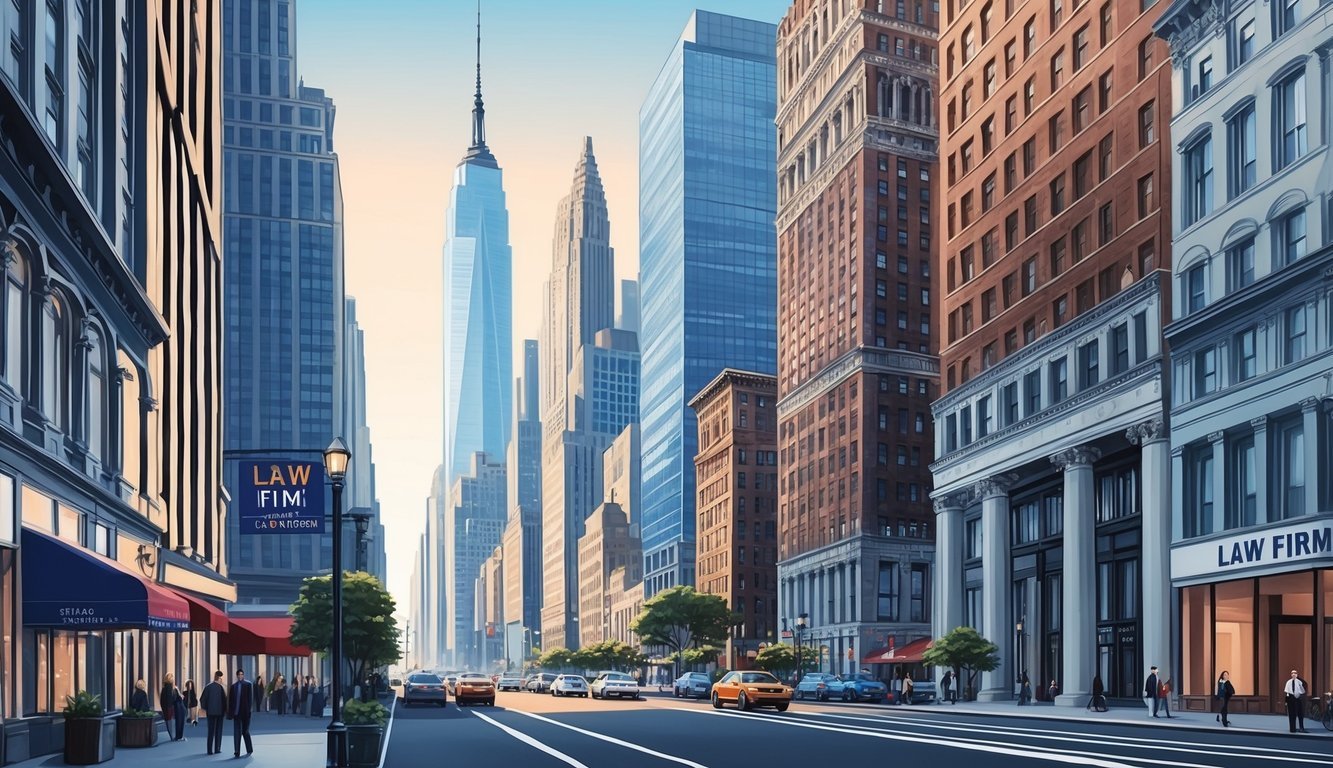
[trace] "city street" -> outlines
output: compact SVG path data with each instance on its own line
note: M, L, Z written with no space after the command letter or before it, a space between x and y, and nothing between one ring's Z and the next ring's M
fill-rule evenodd
M908 709L796 704L787 712L714 710L708 702L654 697L641 701L600 701L504 692L495 707L397 708L384 768L416 768L437 762L442 749L452 756L485 756L485 764L535 766L659 766L809 765L832 760L844 765L891 757L908 765L949 766L970 763L987 766L1086 765L1114 768L1125 766L1169 766L1179 768L1328 765L1333 751L1333 741L1244 732L1200 731L1174 728L962 715L932 708Z

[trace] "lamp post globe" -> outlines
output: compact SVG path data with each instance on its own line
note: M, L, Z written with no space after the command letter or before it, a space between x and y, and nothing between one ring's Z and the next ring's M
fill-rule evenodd
M331 649L332 671L332 718L327 730L327 768L348 768L347 727L342 719L342 671L344 662L342 654L342 491L351 455L350 451L341 438L335 437L323 454L325 470L332 487L332 598L332 628Z

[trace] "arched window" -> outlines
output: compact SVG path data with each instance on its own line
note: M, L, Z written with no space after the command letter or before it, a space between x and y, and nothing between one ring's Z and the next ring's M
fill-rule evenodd
M6 253L5 273L4 310L3 314L5 326L3 337L4 348L3 353L4 379L12 389L21 394L24 388L23 375L23 345L25 336L24 309L25 288L27 279L26 266L21 257L11 249Z
M106 398L106 367L105 350L98 332L95 328L89 328L85 336L87 359L87 417L85 436L89 452L94 456L101 457L105 456Z
M68 334L68 311L58 294L53 293L48 296L43 309L42 322L42 409L54 427L63 430L67 427L65 394L67 389L69 339Z

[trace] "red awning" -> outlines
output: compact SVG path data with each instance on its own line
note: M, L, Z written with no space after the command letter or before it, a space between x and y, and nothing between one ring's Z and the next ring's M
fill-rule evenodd
M221 610L207 601L183 591L172 589L174 593L186 601L189 607L190 629L197 631L227 632L230 626L225 613Z
M900 664L921 663L924 652L932 645L933 640L929 638L923 638L896 648L891 647L878 649L866 654L862 660L862 664Z
M226 655L260 655L304 657L311 654L310 649L291 644L290 633L293 620L291 616L273 617L242 617L230 616L230 630L220 636L219 653Z

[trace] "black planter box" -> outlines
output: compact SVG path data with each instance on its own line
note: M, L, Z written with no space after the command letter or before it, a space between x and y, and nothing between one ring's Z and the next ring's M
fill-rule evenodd
M116 746L123 748L143 748L155 746L157 741L157 717L128 717L123 715L117 719L116 738Z
M379 765L384 727L377 725L347 725L348 760L350 768L375 768Z
M114 756L116 720L118 715L86 718L66 718L64 722L64 760L68 765L91 765L109 760Z

